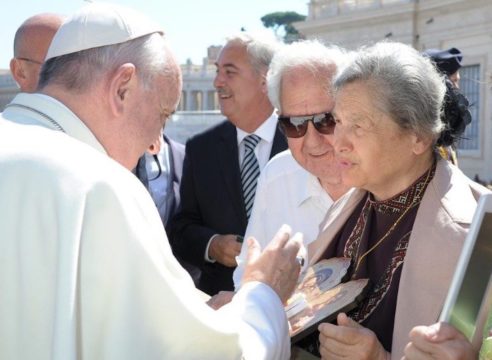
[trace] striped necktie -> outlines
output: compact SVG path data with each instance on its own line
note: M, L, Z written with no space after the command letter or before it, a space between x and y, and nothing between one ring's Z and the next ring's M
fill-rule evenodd
M259 164L254 152L255 148L261 139L258 135L253 134L245 137L243 141L245 148L244 158L241 165L241 176L243 195L247 217L249 219L251 212L253 206L257 182L257 179L260 173Z

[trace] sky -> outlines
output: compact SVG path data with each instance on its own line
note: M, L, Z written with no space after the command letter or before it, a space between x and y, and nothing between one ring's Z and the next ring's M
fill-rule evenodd
M238 32L242 27L249 31L260 31L264 28L260 19L263 15L277 11L294 11L307 16L309 0L140 0L106 0L110 2L117 3L131 7L146 14L162 26L180 63L185 63L189 57L195 64L201 64L203 58L209 45L222 45L226 36ZM2 18L0 22L0 69L8 69L10 60L13 55L12 49L14 34L18 27L24 20L33 15L44 12L52 12L69 15L85 4L84 0L6 0L2 6Z

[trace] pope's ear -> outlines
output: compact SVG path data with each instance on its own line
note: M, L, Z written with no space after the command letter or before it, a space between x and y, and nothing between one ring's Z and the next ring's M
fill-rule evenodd
M121 114L124 110L127 103L128 103L129 97L135 94L135 90L138 85L136 77L136 69L134 65L130 63L127 63L120 66L112 75L109 81L109 91L112 111L116 114Z

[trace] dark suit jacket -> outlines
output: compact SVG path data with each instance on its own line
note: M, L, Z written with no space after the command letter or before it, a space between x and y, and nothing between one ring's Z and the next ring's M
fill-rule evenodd
M233 290L232 273L234 269L226 267L218 263L209 263L204 260L205 250L210 238L215 234L235 234L244 235L247 225L247 219L242 192L238 154L237 137L236 127L227 120L201 134L195 136L187 142L181 187L181 205L172 222L172 229L173 249L178 256L200 267L202 272L199 288L212 295L221 290ZM287 144L284 136L277 128L273 142L270 157L287 148Z
M163 139L169 146L170 178L172 182L168 188L167 196L169 199L167 209L167 219L162 219L167 233L170 234L170 220L174 215L180 203L180 195L179 191L183 168L183 164L185 153L185 147L184 145L170 139L164 135ZM136 175L142 182L147 189L148 187L148 180L145 165L145 156L142 156L138 162L135 171Z

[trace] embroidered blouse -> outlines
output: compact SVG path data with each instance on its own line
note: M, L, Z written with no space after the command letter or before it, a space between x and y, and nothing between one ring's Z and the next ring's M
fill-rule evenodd
M400 277L410 236L420 202L429 182L434 177L435 169L435 164L408 188L390 199L377 202L369 192L361 201L340 231L325 252L324 258L339 257L348 257L352 259L352 265L349 271L352 279L369 278L372 286L366 297L358 308L348 315L374 332L386 350L391 352L394 320Z

